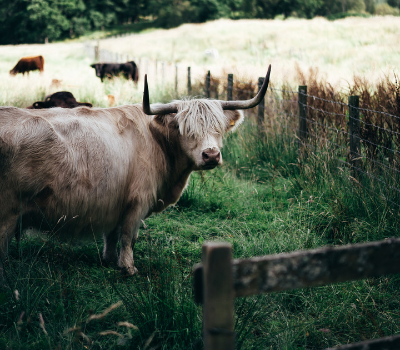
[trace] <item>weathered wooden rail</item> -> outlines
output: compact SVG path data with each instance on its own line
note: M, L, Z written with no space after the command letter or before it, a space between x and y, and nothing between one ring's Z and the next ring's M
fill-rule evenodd
M194 267L194 295L196 302L203 303L203 334L205 350L231 350L235 348L234 318L234 298L306 287L310 287L381 276L389 274L400 273L400 239L394 238L376 242L350 245L341 247L329 247L312 250L272 255L247 259L232 260L232 247L226 243L208 243L203 246L203 262ZM400 349L400 336L394 336L371 341L347 345L334 348L344 350L375 350L379 349L396 350Z

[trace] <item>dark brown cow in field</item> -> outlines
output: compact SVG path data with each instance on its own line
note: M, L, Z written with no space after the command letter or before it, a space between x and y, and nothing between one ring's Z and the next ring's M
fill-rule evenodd
M42 109L58 107L65 108L75 108L81 106L93 107L91 103L81 102L77 102L75 98L71 92L65 91L60 91L62 92L57 92L50 95L46 96L44 101L38 101L34 103L26 109Z
M41 56L37 56L25 57L21 58L15 66L9 73L12 75L15 75L22 72L23 76L26 72L29 76L29 72L32 71L38 70L43 73L44 67L44 60L43 56L39 55Z
M265 81L256 97L246 101L223 101L202 99L175 101L165 105L159 104L150 105L146 76L143 105L132 105L110 108L90 108L29 110L0 106L0 261L4 261L10 240L14 237L19 225L39 223L44 219L60 237L71 241L96 234L104 235L103 258L105 262L117 263L124 273L132 276L137 271L134 265L133 250L142 221L152 213L161 211L178 200L186 186L191 173L197 170L208 170L222 164L221 148L224 134L235 129L243 121L243 113L237 110L254 107L262 100L268 87L270 66ZM118 241L120 241L120 251L118 257L117 250Z

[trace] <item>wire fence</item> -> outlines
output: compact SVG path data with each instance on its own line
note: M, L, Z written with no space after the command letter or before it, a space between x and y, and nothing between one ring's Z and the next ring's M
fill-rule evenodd
M315 96L306 94L306 103L298 102L299 108L306 110L302 117L300 112L297 118L305 120L305 128L297 128L297 135L305 146L313 151L325 154L325 158L337 163L337 167L345 167L349 169L357 184L368 190L374 195L398 207L400 206L400 188L398 184L400 179L399 158L400 152L397 134L399 134L391 120L379 118L383 112L362 108L357 105L352 105L352 99L356 98L358 105L358 96L350 96L348 104L319 98ZM385 118L398 118L397 116L384 113ZM322 101L325 106L320 106Z
M346 168L358 186L368 189L372 194L400 208L400 138L400 87L397 88L398 97L391 109L387 105L381 110L371 109L371 97L364 94L360 97L341 95L328 90L317 89L313 85L307 94L307 86L302 86L296 91L289 87L278 88L272 85L266 97L258 107L247 112L250 117L254 116L260 130L264 132L272 127L275 131L288 133L299 148L299 157L306 160L310 152L318 155L338 169ZM134 60L139 67L140 77L147 73L157 83L169 83L174 85L176 95L192 95L223 100L242 100L254 97L262 84L263 78L256 81L236 79L232 74L221 76L211 74L195 67L184 67L169 63L153 61L145 58L136 58L103 50L86 44L85 48L89 56L96 60L104 62L110 60L118 62ZM356 103L351 103L352 99L356 99ZM393 109L397 113L390 113Z
M330 99L302 92L301 88L306 90L307 86L301 86L298 91L287 89L269 88L270 92L265 99L265 105L248 112L249 117L257 115L258 127L264 131L272 127L276 130L287 133L292 136L292 142L298 144L300 157L304 162L310 154L317 154L319 159L333 166L333 171L341 171L345 168L357 187L365 189L373 196L381 198L388 204L400 207L400 139L400 117L397 115L364 107L358 106L359 96L341 96L337 95ZM252 98L257 93L259 86L253 81L231 80L231 87L227 77L215 76L210 76L209 83L205 77L204 82L200 84L206 97L214 98L227 99L228 91L232 89L232 99L236 100ZM352 105L351 100L355 98L358 104ZM260 124L260 112L263 116ZM365 105L363 100L360 105ZM347 103L342 100L348 99Z

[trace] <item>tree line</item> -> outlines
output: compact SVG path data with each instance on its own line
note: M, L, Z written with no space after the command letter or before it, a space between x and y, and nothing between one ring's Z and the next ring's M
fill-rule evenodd
M382 5L383 0L12 0L0 0L0 44L39 43L47 40L51 41L75 38L94 30L102 30L120 25L127 26L140 23L148 23L155 27L170 28L177 26L183 23L199 23L220 18L259 18L270 19L280 16L284 18L291 16L305 18L311 18L315 16L340 17L350 13L364 15L376 13L377 7L384 8L393 14L400 14L400 0L389 0Z

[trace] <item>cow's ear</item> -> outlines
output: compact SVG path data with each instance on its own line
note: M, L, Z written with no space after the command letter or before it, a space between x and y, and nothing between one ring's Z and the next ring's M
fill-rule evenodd
M153 120L158 124L162 126L166 126L167 127L171 130L172 129L179 129L179 127L178 123L176 119L170 115L156 115Z
M162 115L156 115L153 120L158 124L160 125L164 125L164 120Z
M81 106L93 107L94 106L90 103L84 103L78 102L78 105Z
M231 111L229 110L225 110L224 113L228 120L228 123L226 131L229 132L233 131L243 122L244 118L244 114L242 110L235 110Z
M36 109L41 109L45 108L45 106L43 102L39 101L37 103L36 101L33 105L33 108Z

